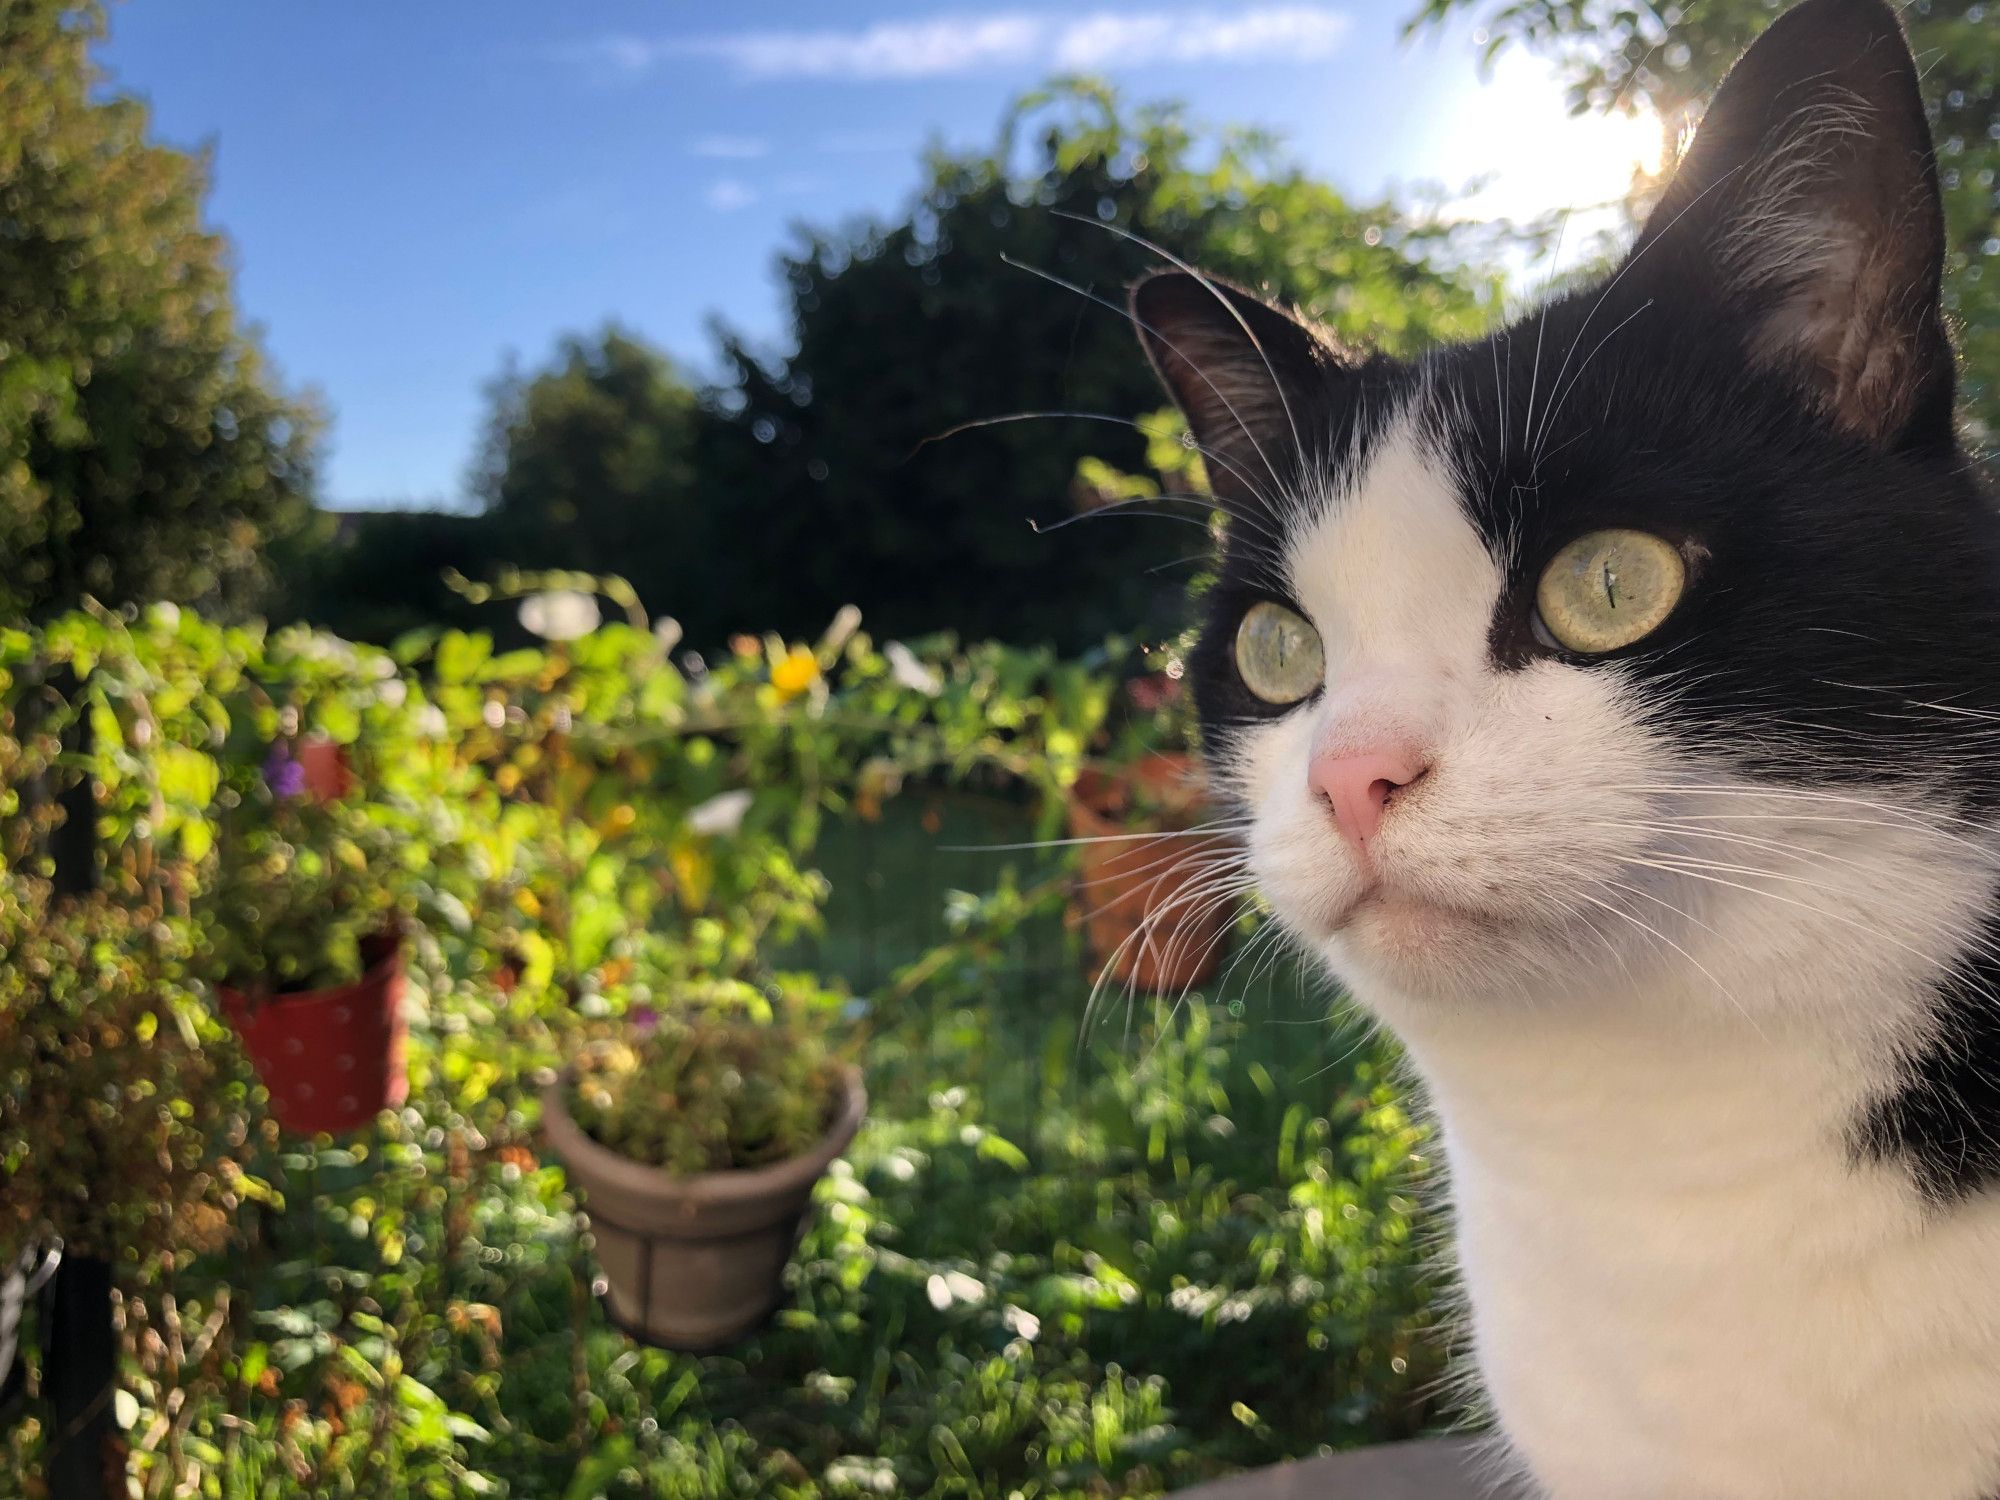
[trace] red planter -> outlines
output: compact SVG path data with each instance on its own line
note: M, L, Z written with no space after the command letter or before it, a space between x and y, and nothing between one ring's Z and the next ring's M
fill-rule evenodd
M1131 766L1111 771L1085 769L1072 789L1067 809L1068 832L1077 839L1081 881L1073 912L1085 929L1096 964L1114 980L1147 992L1177 994L1212 977L1220 964L1236 914L1235 902L1210 900L1204 893L1218 874L1218 857L1231 846L1226 835L1177 836L1214 811L1200 789L1198 765L1187 755L1157 753ZM1177 815L1158 817L1150 827L1132 827L1133 808L1143 800L1175 808Z
M400 1106L407 1096L406 1049L407 1023L402 1011L404 971L400 936L386 934L363 945L368 968L359 980L341 987L254 999L224 985L217 990L225 1013L241 1035L270 1097L270 1112L283 1128L300 1133L338 1133L356 1130L370 1123L381 1109Z

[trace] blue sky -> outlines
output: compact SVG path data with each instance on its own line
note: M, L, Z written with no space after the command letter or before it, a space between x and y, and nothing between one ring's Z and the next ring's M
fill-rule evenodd
M1107 74L1132 97L1181 97L1203 117L1275 127L1313 167L1357 195L1423 179L1455 184L1501 169L1485 200L1518 209L1556 206L1583 161L1614 166L1632 153L1599 122L1565 122L1557 88L1526 58L1481 81L1467 32L1402 45L1397 2L1184 4L1182 0L921 0L737 5L519 0L414 5L398 0L124 0L101 58L115 84L150 100L159 137L215 153L211 219L235 241L241 308L259 324L286 379L318 389L334 417L324 495L340 505L459 504L482 410L481 389L509 355L537 364L561 333L617 319L666 347L698 374L710 365L714 316L767 341L784 335L772 263L795 223L894 211L914 189L924 144L984 145L1011 97L1065 66Z

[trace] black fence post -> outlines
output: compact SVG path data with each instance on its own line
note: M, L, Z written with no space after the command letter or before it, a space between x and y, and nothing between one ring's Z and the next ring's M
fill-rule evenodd
M111 1266L103 1260L66 1253L44 1295L41 1337L43 1352L43 1395L52 1415L47 1437L47 1484L50 1500L106 1500L113 1492L109 1471L118 1344L113 1326ZM50 838L54 894L59 904L85 897L97 890L97 813L94 778L88 769L93 746L85 680L66 665L51 677L50 687L71 710L63 738L63 750L81 770L62 785L57 798L65 816Z

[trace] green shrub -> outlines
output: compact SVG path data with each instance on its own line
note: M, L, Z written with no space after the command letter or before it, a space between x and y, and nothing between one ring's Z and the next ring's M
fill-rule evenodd
M191 936L188 924L152 902L123 893L59 901L42 881L0 876L0 1081L0 1246L55 1235L75 1250L118 1262L134 1275L220 1245L247 1180L236 1158L249 1141L248 1075L232 1039L190 987Z
M1137 716L1114 706L1116 649L1081 660L946 639L878 645L847 616L817 642L745 637L710 662L675 659L671 629L612 594L626 615L548 649L496 652L487 637L446 632L375 651L312 632L223 629L188 612L80 613L0 643L0 946L0 1237L60 1231L118 1251L132 1478L140 1492L219 1495L787 1496L1138 1495L1333 1445L1414 1435L1439 1420L1439 1348L1416 1242L1422 1137L1379 1081L1379 1061L1304 1000L1277 1026L1292 972L1246 1010L1234 985L1077 1037L1091 973L1065 924L1064 851L954 856L976 894L943 892L929 807L946 779L982 791L998 843L1061 818L1061 794L1088 758L1119 757ZM590 1233L535 1136L544 1070L668 1003L762 1020L859 1010L872 1119L827 1179L774 1326L730 1353L700 1360L634 1348L595 1308ZM315 919L296 869L231 863L237 838L250 848L394 850L367 869L419 923L409 950L410 1103L348 1139L267 1143L241 1059L209 1007L236 938L216 930L231 902ZM65 664L86 675L105 896L51 923L42 853L49 799L19 793L73 769L50 758L64 712L34 686ZM268 796L272 744L339 743L360 786L325 809ZM44 1466L44 1435L30 1423L0 1437L0 1498ZM830 891L830 818L857 853L828 912L868 923L817 939ZM632 1056L632 1116L678 1073ZM795 1138L825 1124L803 1088L774 1100ZM720 1137L775 1153L779 1124L746 1125L747 1109ZM840 956L858 991L797 973ZM1261 972L1270 952L1244 933L1245 969Z

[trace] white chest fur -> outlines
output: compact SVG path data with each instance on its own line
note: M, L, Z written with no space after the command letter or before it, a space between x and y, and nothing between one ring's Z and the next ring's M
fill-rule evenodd
M1846 1140L1868 1071L1815 1051L1800 1035L1756 1037L1741 1027L1667 1035L1621 1017L1567 1017L1560 1031L1511 1019L1486 1025L1461 1013L1448 1029L1411 1036L1414 1057L1431 1082L1442 1127L1479 1372L1508 1437L1555 1500L1980 1500L2000 1494L2000 1197L1945 1210L1927 1208L1895 1166L1856 1166Z

